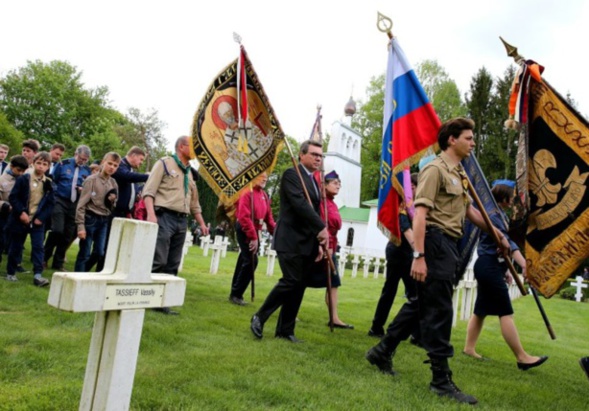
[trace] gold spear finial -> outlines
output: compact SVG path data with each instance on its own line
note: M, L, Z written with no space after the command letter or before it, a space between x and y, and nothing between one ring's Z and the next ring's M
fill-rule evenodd
M513 58L515 62L519 64L523 59L524 61L524 57L519 54L518 51L517 47L515 47L506 42L500 35L499 37L503 44L506 50L508 56L509 56Z
M392 20L388 17L379 12L377 12L377 26L378 30L387 34L389 38L390 39L394 38L393 37L392 31L391 31L393 24Z

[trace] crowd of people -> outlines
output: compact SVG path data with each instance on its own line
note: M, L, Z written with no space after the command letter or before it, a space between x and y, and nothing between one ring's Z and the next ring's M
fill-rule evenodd
M478 210L472 206L461 160L469 156L475 145L472 119L456 118L443 124L437 135L442 153L411 177L413 204L402 203L399 219L402 235L400 246L390 242L386 247L387 269L386 278L368 334L381 340L366 353L365 359L384 373L394 375L393 361L401 342L409 338L427 352L432 375L429 390L462 403L477 404L477 398L461 391L454 382L449 360L454 354L451 338L453 312L452 295L460 260L458 246L466 217L483 231L478 247L478 259L474 268L479 287L474 313L468 325L464 354L479 360L484 359L475 349L486 316L498 316L503 337L515 355L517 368L524 371L544 364L549 357L529 355L522 347L513 318L513 312L506 285L510 280L503 257L512 257L525 274L525 259L500 223L503 213L490 216L493 225L488 226ZM72 158L61 159L66 149L62 144L54 144L49 152L40 151L36 140L23 141L21 155L14 155L7 163L8 147L0 144L0 249L7 252L7 281L19 281L17 275L26 271L21 264L26 237L30 236L33 284L42 288L50 283L42 274L50 262L54 270L63 270L67 250L77 236L81 240L74 270L81 272L102 269L111 222L114 217L143 219L159 225L151 272L177 275L187 231L187 216L192 216L196 224L191 230L207 236L210 225L204 223L190 157L190 139L183 135L175 143L174 154L155 161L150 173L137 172L147 154L139 147L132 147L123 158L115 152L108 152L93 170L87 164L92 153L87 145L78 145ZM265 324L279 308L274 336L295 343L303 342L295 336L297 316L307 287L325 287L330 327L352 330L353 326L340 320L338 310L338 288L342 285L336 268L337 234L343 224L334 200L342 184L337 172L319 173L323 157L322 143L309 140L301 144L298 165L283 172L280 187L280 212L276 223L273 218L268 195L263 191L269 176L263 172L236 203L235 230L240 250L229 293L229 301L239 306L246 305L245 294L248 287L254 287L253 279L258 262L259 232L264 226L272 236L282 275L251 319L250 330L257 339L263 339ZM513 205L514 189L501 181L491 191L503 210ZM404 283L407 300L385 330L385 326L401 279ZM589 357L580 359L581 366L589 378ZM179 314L167 306L155 310L168 315ZM217 233L225 233L227 226L217 227ZM492 238L500 239L499 249Z

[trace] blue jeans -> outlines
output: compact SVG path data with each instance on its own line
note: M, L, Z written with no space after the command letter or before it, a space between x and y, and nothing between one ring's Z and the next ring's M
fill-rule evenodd
M34 225L23 229L11 230L6 234L10 237L10 242L8 249L7 274L10 275L15 275L17 266L21 264L24 245L27 235L30 235L31 243L31 251L34 274L41 274L43 271L43 251L44 229L44 225ZM15 224L21 224L20 222Z
M75 272L87 272L87 263L90 257L91 252L100 258L105 254L107 231L109 220L109 216L101 216L87 212L86 211L85 221L86 239L80 240L79 251L75 264ZM94 250L91 249L94 242Z

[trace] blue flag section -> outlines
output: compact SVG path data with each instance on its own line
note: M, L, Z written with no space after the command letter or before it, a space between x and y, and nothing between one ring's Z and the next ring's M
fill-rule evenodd
M491 192L491 190L486 180L478 162L473 153L469 156L461 161L466 173L479 197L489 217L496 215L501 216L501 218L492 220L496 221L502 222L497 228L507 233L509 226L508 222L503 217L504 215L499 208ZM478 241L481 230L466 218L464 229L464 234L459 243L459 250L461 259L460 274L456 281L462 277L471 258ZM473 206L478 209L477 204L473 202Z

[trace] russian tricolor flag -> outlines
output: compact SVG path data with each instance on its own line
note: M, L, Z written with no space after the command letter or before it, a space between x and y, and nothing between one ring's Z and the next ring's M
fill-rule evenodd
M416 163L430 148L437 149L437 134L441 124L431 104L397 40L393 38L390 44L385 84L385 98L383 122L383 131L378 210L379 228L396 244L400 243L399 215L401 204L400 198L404 198L407 205L412 203L412 195L408 177L410 166Z

